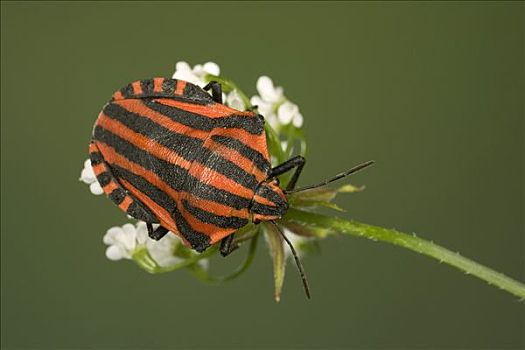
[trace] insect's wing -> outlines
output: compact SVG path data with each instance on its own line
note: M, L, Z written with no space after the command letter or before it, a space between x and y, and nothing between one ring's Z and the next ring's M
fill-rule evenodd
M196 250L204 250L209 244L209 237L195 230L186 222L179 211L181 194L185 189L184 185L188 177L188 173L192 160L203 141L208 135L208 131L196 128L173 120L170 116L149 107L158 103L153 102L153 98L167 96L181 90L183 95L180 99L186 103L208 103L205 96L199 96L199 91L187 83L169 79L154 78L133 83L116 93L113 99L104 108L96 122L93 134L94 141L116 180L129 194L155 215L162 226L179 235ZM140 93L140 97L131 94L131 90ZM186 119L184 113L179 114L180 119ZM193 97L191 102L187 96ZM151 220L144 220L148 222L156 222Z
M184 199L184 205L189 219L199 225L206 224L206 231L210 236L212 244L218 241L247 224L250 217L248 209L258 184L266 179L270 166L265 137L263 121L256 114L249 112L241 114L237 111L222 105L216 105L224 115L219 118L231 118L228 123L221 121L224 126L216 127L211 130L209 136L203 144L200 159L192 164L192 172L200 180L193 185L193 193L188 192ZM200 188L204 185L216 189L217 196L204 201L201 195L196 197L196 193L205 192Z
M124 188L156 216L162 225L183 238L193 248L200 251L246 224L249 217L248 208L257 184L265 180L270 167L262 119L252 112L241 112L214 102L207 93L192 84L172 79L154 78L132 83L115 93L112 100L105 106L96 123L93 137L99 149L115 177Z

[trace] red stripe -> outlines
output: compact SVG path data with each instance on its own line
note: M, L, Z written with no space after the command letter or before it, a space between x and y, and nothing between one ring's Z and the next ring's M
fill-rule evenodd
M132 83L132 85L133 91L135 95L141 95L143 93L140 81L136 81Z
M124 187L134 195L138 199L154 212L158 218L162 226L175 233L181 236L176 226L175 222L167 210L153 201L153 200L139 190L130 183L124 179L120 179L120 181Z
M115 103L130 112L138 114L145 117L169 130L177 133L204 140L209 136L209 132L191 128L183 124L179 123L160 113L152 110L145 106L142 100L136 99L125 100L116 102Z
M183 158L173 150L164 146L145 136L137 133L118 121L111 119L102 113L99 117L97 123L98 125L131 143L137 147L146 151L156 157L170 163L178 165L189 171L190 174L199 179L206 179L208 184L215 187L249 199L253 197L254 192L232 180L226 176L204 166L196 161L191 162Z
M184 90L186 86L186 81L181 80L177 80L177 85L175 93L177 95L183 95Z
M164 78L154 78L154 87L153 91L158 93L163 91L162 89L162 85L164 81Z
M159 98L154 100L154 102L160 103L165 105L182 109L189 112L199 114L211 118L215 118L224 117L232 115L239 115L249 117L257 117L256 113L250 112L243 112L233 109L222 104L216 103L211 103L207 105L201 105L179 101L172 99Z
M110 146L100 142L97 142L98 146L106 159L110 164L114 164L128 170L134 174L143 178L161 190L178 203L183 198L187 198L193 206L199 207L214 214L224 216L236 216L242 218L248 218L249 216L247 209L238 210L229 206L196 197L190 193L181 191L176 191L153 172L144 168L140 165L130 161L115 150Z

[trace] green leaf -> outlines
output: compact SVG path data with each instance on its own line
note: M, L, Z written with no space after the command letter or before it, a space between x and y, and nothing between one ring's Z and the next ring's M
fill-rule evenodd
M330 202L326 201L316 201L310 200L312 201L304 200L294 200L291 204L291 206L298 208L308 208L325 207L333 209L342 212L346 211L335 203Z
M330 202L335 198L338 193L353 193L363 191L365 188L365 186L360 186L358 187L350 184L346 184L338 188L322 187L316 188L290 194L290 202L294 204L294 201L321 201Z
M286 264L282 237L276 230L273 226L264 224L264 231L268 242L271 255L273 261L274 273L274 279L275 289L274 296L276 302L279 302L283 286L285 273L285 266Z
M295 234L300 236L309 237L324 238L331 233L329 229L306 225L298 222L294 222L286 220L280 220L279 223Z

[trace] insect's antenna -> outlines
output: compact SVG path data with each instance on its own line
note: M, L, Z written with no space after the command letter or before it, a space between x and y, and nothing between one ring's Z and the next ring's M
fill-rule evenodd
M289 190L285 191L286 194L299 192L316 188L324 186L330 183L338 180L352 174L357 172L375 163L371 160L360 164L343 173L338 174L332 178L326 180L316 185L312 185L296 189Z
M292 252L294 258L301 277L305 293L308 299L312 298L311 297L309 287L303 267L292 244L289 239L288 239L284 233L276 223L276 222L272 220L268 221L273 224L273 225L281 235L286 242L290 248Z

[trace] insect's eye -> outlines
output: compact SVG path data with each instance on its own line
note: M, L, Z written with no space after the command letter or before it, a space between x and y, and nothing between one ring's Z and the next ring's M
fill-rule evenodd
M259 114L258 113L258 118L262 121L263 125L265 123L265 119L264 116L263 116Z
M278 177L276 177L275 176L274 181L277 186L280 186L280 181Z

